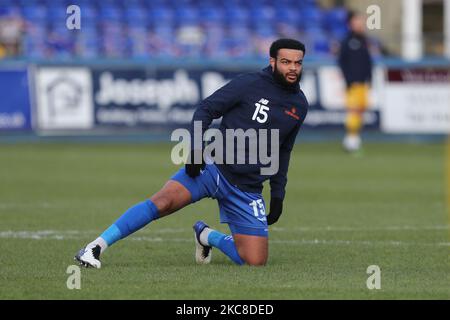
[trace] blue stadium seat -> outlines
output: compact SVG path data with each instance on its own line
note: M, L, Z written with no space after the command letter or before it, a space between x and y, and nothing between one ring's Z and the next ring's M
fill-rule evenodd
M101 6L99 11L100 17L103 21L112 22L114 22L122 20L122 11L118 8L120 7L112 6L108 6L104 5L102 6Z
M206 24L210 25L211 24L216 24L220 25L223 23L224 19L224 14L223 10L219 9L220 8L209 6L204 7L199 9L200 22Z
M225 32L223 27L213 25L205 29L205 42L203 48L203 52L206 57L218 57L224 54L224 45L223 41Z
M348 12L345 8L339 7L335 8L333 8L329 10L325 13L326 21L325 25L328 30L330 30L335 27L341 27L346 25L346 20Z
M47 34L46 42L47 52L49 57L62 58L68 58L74 55L75 50L74 33L66 28L65 25L61 25L55 24L55 26L48 29Z
M99 40L99 36L96 29L88 27L83 27L83 32L78 33L76 36L76 47L77 53L80 57L85 58L96 58L100 56Z
M88 5L84 5L82 8L82 18L81 22L83 26L84 25L87 23L91 25L92 24L96 24L97 22L98 16L97 9L93 6L90 4Z
M27 31L23 39L23 44L24 56L32 58L45 58L46 54L46 48L45 44L47 33L46 28L39 24L29 23Z
M235 24L238 25L247 25L249 20L249 16L248 12L245 8L241 7L235 7L232 6L225 8L225 18L228 24L231 25Z
M306 23L304 25L305 29L312 29L321 28L322 26L323 19L323 15L321 10L315 7L311 6L304 8L301 13L303 18Z
M22 13L25 19L32 22L41 23L45 23L47 10L44 6L40 6L28 5L24 7L22 7Z
M37 6L41 4L41 1L39 0L15 0L16 5L23 7L28 6Z
M147 18L150 23L152 26L163 25L171 26L172 25L175 18L174 17L174 12L167 7L163 6L158 6L150 9L148 13L148 17Z
M347 34L348 30L346 20L348 13L346 9L341 7L337 7L330 10L326 13L326 22L325 26L326 30L330 33L333 38L340 40Z
M102 0L98 1L92 1L96 4L101 8L106 7L118 7L118 1L116 0Z
M66 7L66 9L68 5L72 4L70 1L66 0L38 0L33 2L38 3L40 3L48 8L53 7L51 6ZM30 1L26 1L29 3L30 3ZM73 4L75 4L74 2Z
M173 40L175 37L175 32L172 26L167 25L157 24L152 28L148 45L149 45L149 51L150 55L157 57L176 57L178 54L178 50L176 45Z
M165 0L143 0L143 4L147 7L150 8L159 7L163 7L167 5L167 1Z
M129 27L127 34L128 35L127 40L127 48L129 48L129 56L136 58L144 58L149 56L148 45L148 33L146 27L133 25Z
M15 5L5 6L0 5L0 17L5 16L9 16L22 17L22 11L19 7Z
M116 3L117 5L123 7L121 8L134 7L143 5L141 0L117 0Z
M0 12L3 13L7 11L7 9L8 9L16 5L16 2L13 0L0 0Z
M293 10L293 9L286 6L280 6L276 11L276 23L286 23L296 25L298 24L300 17L299 10Z
M42 42L36 40L29 36L24 37L23 45L24 51L27 58L34 58L41 59L46 57L46 53L45 44Z
M68 16L66 12L67 8L58 4L59 5L53 5L48 7L47 9L47 13L46 18L48 23L51 24L60 24L65 25L66 20Z
M307 35L309 39L310 47L311 51L316 55L326 55L330 54L330 43L329 38L325 32L321 29L319 28L315 29L309 28L311 29L307 29Z
M226 47L226 51L230 57L242 57L251 56L253 52L252 45L252 40L251 35L246 27L242 27L238 25L239 26L231 26L228 31L228 35L224 41L225 47Z
M251 9L249 13L253 22L257 22L262 21L260 22L270 23L275 19L276 15L275 16L275 11L272 7L268 6L259 6Z
M182 6L176 9L175 10L175 21L176 21L178 25L196 25L200 24L200 22L197 10L193 7L186 6Z
M146 26L147 24L147 15L143 7L139 6L131 6L126 8L124 14L125 20L128 25L139 26L139 25Z

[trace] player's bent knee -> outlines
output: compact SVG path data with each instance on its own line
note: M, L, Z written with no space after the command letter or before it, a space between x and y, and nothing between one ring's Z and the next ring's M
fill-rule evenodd
M238 250L238 252L241 258L245 263L246 265L253 266L262 266L266 265L268 258L267 252L256 252L253 250L244 250L240 249L242 250Z
M169 198L171 197L163 196L156 194L156 195L151 198L151 199L157 208L160 215L161 216L163 216L171 212L172 206L172 199Z
M249 259L242 259L244 260L246 265L253 266L265 266L267 262L267 259L265 258L251 258Z
M261 255L249 254L245 255L244 253L244 255L240 257L245 261L245 264L251 266L265 266L267 262L267 255Z
M246 265L255 266L263 266L267 263L268 257L268 238L264 237L249 235L238 234L234 234L233 236L237 250L239 255Z

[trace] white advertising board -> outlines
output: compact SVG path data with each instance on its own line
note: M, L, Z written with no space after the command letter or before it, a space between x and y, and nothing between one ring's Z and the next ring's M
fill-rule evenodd
M92 94L92 81L90 69L81 67L41 67L36 70L35 79L37 110L37 125L39 129L47 130L58 129L91 129L94 125L94 114Z

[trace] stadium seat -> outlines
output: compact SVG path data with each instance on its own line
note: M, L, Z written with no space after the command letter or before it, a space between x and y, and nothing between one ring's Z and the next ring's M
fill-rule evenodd
M227 34L226 38L224 42L226 51L230 57L245 57L252 56L253 51L252 46L252 39L248 29L245 27L239 25L235 26L231 26Z
M144 5L149 8L158 7L162 7L166 5L167 5L167 1L165 0L143 0Z
M347 11L344 7L337 7L329 10L326 14L326 19L325 28L331 35L334 39L341 40L346 34L348 30L346 25Z
M248 12L245 8L237 6L230 6L226 8L225 9L225 19L229 25L235 24L236 25L247 25L249 20L249 16Z
M200 23L197 10L195 8L188 6L182 6L175 9L175 20L178 26L179 25L199 25Z
M22 13L24 18L28 21L43 24L47 23L46 22L46 16L47 12L46 7L39 5L28 5L24 7L22 7Z
M305 29L313 29L322 28L323 16L322 12L320 9L313 6L309 6L302 10L302 16L305 23L303 25Z
M256 7L251 7L250 11L250 15L253 21L263 20L264 21L272 21L275 17L275 10L270 6L254 6Z
M48 26L49 25L60 25L65 26L67 17L66 9L65 7L58 4L59 5L55 5L48 7L46 14L46 18Z
M143 7L139 6L130 6L125 9L124 15L125 19L125 20L128 25L141 26L146 26L147 24L147 16Z
M100 50L98 40L99 37L96 28L87 27L83 27L83 32L78 33L76 36L76 50L78 55L83 58L96 58L100 56Z
M48 57L65 58L69 58L73 56L75 47L74 44L74 33L66 28L65 25L59 25L55 24L55 26L48 29L47 32L46 45L48 52Z
M149 51L149 55L157 57L176 57L179 52L176 45L173 40L175 37L175 32L172 26L166 25L157 25L152 28L150 32L148 45Z
M0 0L0 15L5 13L9 8L16 6L16 2L13 0Z
M222 25L222 24L224 20L224 14L222 10L216 7L208 6L199 9L200 23L210 25L212 24L217 25Z
M286 23L294 25L297 25L299 21L300 15L298 10L293 10L289 7L285 6L281 6L275 11L276 17L276 23Z
M148 34L146 26L129 25L127 35L127 48L129 48L129 52L128 52L131 57L138 58L144 58L149 56L147 41L148 43Z
M155 6L151 8L150 9L148 13L148 18L147 18L150 24L150 25L155 26L160 25L168 26L172 26L174 19L174 12L167 7L163 6Z

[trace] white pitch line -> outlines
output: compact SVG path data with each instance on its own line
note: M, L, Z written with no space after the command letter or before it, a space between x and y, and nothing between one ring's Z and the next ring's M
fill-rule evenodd
M296 227L292 228L276 227L270 227L270 232L352 232L365 232L388 231L430 231L449 230L450 226L446 225L413 226L405 225L403 226L392 226L368 228L364 228L342 226L306 227ZM6 230L4 231L0 231L0 238L27 238L54 237L62 233L66 236L84 235L87 236L95 236L102 232L99 230L47 230L25 231ZM152 228L151 231L144 231L144 233L151 233L151 235L158 234L171 234L192 232L192 228Z
M397 241L390 240L378 241L360 240L362 241L348 240L337 240L315 239L293 239L291 240L270 240L271 244L296 245L344 245L349 246L353 245L374 246L427 246L450 247L450 242L426 243L417 242ZM0 231L0 238L7 239L20 239L43 240L81 240L86 237L93 235L95 231L83 231L69 230L65 231L47 230L42 230L38 231ZM140 236L131 236L129 240L137 241L158 242L192 242L191 238L169 238Z
M446 246L450 247L450 242L430 243L411 242L397 241L364 241L342 240L335 240L313 239L297 239L293 240L270 240L270 244L297 245L355 245L374 246L378 245L397 246ZM192 239L180 238L175 238L165 239L158 237L131 237L130 240L138 241L159 242L192 242Z

